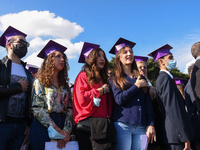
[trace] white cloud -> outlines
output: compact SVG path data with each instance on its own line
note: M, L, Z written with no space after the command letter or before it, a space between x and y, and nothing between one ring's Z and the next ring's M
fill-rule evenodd
M29 64L35 65L39 67L41 67L41 65L43 61L44 60L38 57L37 58L37 54L39 53L35 52L33 53L27 57L24 61L25 63L26 61L28 65Z
M195 61L195 60L191 54L191 48L193 44L199 41L200 37L200 31L193 31L194 33L187 35L180 40L178 41L169 42L172 47L173 47L172 52L173 53L175 58L177 60L177 64L178 70L179 68L181 72L187 73L187 69L188 65Z
M51 39L67 47L68 49L66 53L69 59L73 58L77 58L80 52L82 44L82 42L75 43L71 43L71 39L77 37L80 33L84 31L84 30L81 26L74 22L70 22L70 21L47 11L38 11L34 10L36 11L24 11L17 13L12 13L0 16L0 31L4 32L8 26L12 26L23 32L27 34L27 39L30 43L30 45L27 56L34 54L30 57L24 58L27 59L31 59L31 61L35 55L36 57L35 53L37 53L44 47L47 42Z
M70 22L70 21L59 16L55 17L57 16L53 13L48 12L50 11L38 11L34 10L36 11L23 11L18 13L8 14L1 16L0 17L0 30L3 31L10 25L11 25L24 32L27 33L28 37L32 37L32 38L40 36L50 36L54 38L65 38L69 40L74 38L80 34L84 29L79 25L78 25L74 22Z

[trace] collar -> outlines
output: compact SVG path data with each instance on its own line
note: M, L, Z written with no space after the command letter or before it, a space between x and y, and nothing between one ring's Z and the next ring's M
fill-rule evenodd
M173 80L173 77L171 73L169 71L165 70L160 70L161 73L161 71L166 72Z
M196 59L196 60L200 59L200 57L199 55Z

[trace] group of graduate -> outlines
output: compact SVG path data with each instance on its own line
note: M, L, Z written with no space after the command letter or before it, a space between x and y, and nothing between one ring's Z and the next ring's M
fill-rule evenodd
M108 65L108 61L104 50L100 48L100 45L84 42L78 62L84 64L74 83L72 93L69 84L69 80L68 76L69 66L67 57L65 53L66 47L52 40L47 43L37 56L44 60L40 68L34 68L33 64L29 66L20 59L26 55L29 44L26 40L26 34L10 26L9 26L0 38L0 45L6 48L8 55L0 60L0 145L1 149L19 149L29 141L32 150L41 150L45 149L45 143L56 139L58 148L63 149L72 138L72 134L75 134L80 150L138 150L143 149L144 144L142 140L146 139L149 144L149 149L157 150L190 150L192 141L194 136L193 127L187 111L184 98L178 88L170 71L176 67L176 62L171 51L172 47L167 44L157 49L149 54L161 70L156 82L156 87L153 87L147 78L147 66L146 62L149 57L135 56L133 48L136 43L120 37L108 53L115 54L114 66L111 74Z

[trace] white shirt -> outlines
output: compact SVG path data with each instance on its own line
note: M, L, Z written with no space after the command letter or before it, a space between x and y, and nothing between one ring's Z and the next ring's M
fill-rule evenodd
M12 62L11 67L11 75L15 75L23 77L27 77L27 75L26 75L24 67L20 64L17 64Z
M171 73L169 71L165 70L160 70L160 72L162 71L166 72L173 80L173 77Z
M200 56L196 58L196 60L200 59Z

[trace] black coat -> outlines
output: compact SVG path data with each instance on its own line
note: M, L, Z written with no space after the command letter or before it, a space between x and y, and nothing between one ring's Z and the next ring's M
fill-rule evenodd
M175 83L167 73L163 71L161 71L157 79L156 86L156 90L161 111L163 116L162 118L163 118L160 124L161 126L161 131L162 143L175 143L180 144L190 139L192 139L194 134L192 126L188 115L185 109L185 107L184 100Z
M198 111L199 115L199 120L200 118L200 59L198 59L195 63L193 69L191 77L191 81L192 89L193 90L196 101Z
M0 122L5 122L7 117L7 113L8 107L9 97L16 94L23 92L21 84L17 82L17 83L10 84L11 72L11 66L12 62L7 56L0 60ZM29 82L28 94L27 95L26 104L25 117L28 122L29 126L30 125L31 119L31 99L32 81L32 76L30 72L26 69L25 68L25 63L21 61L21 63L23 66L25 70L26 75Z
M184 90L185 100L189 116L195 133L194 139L193 137L192 141L200 141L200 120L198 119L197 110L196 99L195 101L194 93L191 86L191 80L189 80Z

